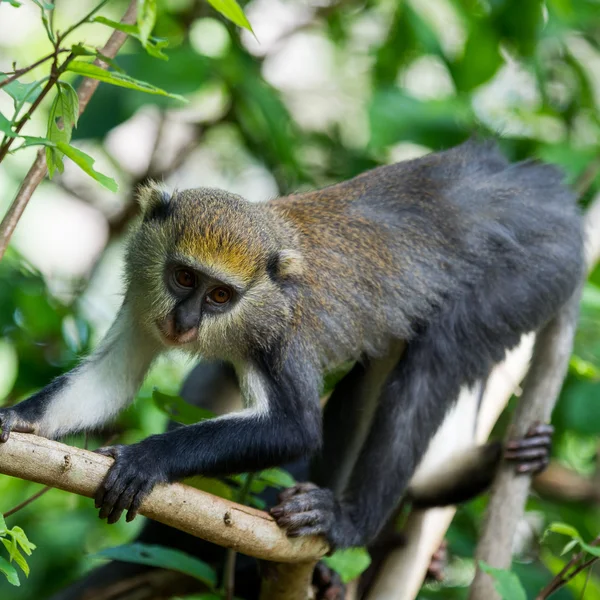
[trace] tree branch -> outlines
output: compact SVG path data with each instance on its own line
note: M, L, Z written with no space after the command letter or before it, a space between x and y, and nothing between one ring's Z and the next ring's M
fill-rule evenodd
M16 196L0 224L0 258L1 260L7 248L13 233L33 193L45 177L47 171L45 153L45 149L40 149L34 162L25 177L18 191ZM84 78L77 90L79 101L79 115L82 114L100 82L89 78ZM128 34L115 30L102 50L102 54L113 59L126 40ZM127 10L120 22L128 24L135 24L137 12L136 0L131 0ZM109 68L107 64L97 59L93 63L105 69Z
M312 537L290 539L267 513L223 499L182 484L170 484L156 487L143 503L140 512L146 516L167 525L227 548L262 559L281 562L300 562L315 561L328 551L327 545L322 538ZM92 497L105 476L113 461L108 457L36 436L12 432L6 444L0 444L0 473L32 481L88 497Z

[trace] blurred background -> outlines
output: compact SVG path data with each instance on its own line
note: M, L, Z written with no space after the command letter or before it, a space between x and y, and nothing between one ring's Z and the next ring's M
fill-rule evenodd
M225 21L203 0L160 0L155 34L169 40L168 62L149 57L135 40L128 42L115 61L132 76L188 98L187 104L101 84L74 132L74 144L95 157L98 169L119 181L119 193L108 192L67 160L64 174L39 186L17 228L9 252L0 264L0 403L18 401L70 367L105 332L121 301L121 267L124 234L137 212L134 188L149 179L163 180L171 187L217 186L256 201L337 182L376 166L451 147L477 132L496 135L510 159L539 158L562 165L568 180L585 188L583 207L600 191L597 173L600 149L600 0L256 0L241 2L256 36ZM600 465L598 461L600 422L600 270L596 270L587 284L571 370L553 420L557 429L551 485L538 485L522 525L515 570L531 596L563 567L560 540L535 541L550 521L567 521L588 541L600 532ZM98 563L86 555L134 539L142 520L109 526L98 520L92 501L53 489L7 521L22 526L38 548L30 559L31 576L17 589L0 577L0 598L19 600L45 598ZM116 432L127 444L162 430L167 418L151 401L152 387L174 394L192 364L176 354L157 363L134 405L108 430L89 442L94 448ZM448 534L450 561L443 584L427 584L419 598L464 598L474 568L472 558L486 497L462 506ZM0 71L31 63L50 50L35 6L26 0L19 9L0 3ZM24 149L0 165L0 215L5 213L36 151ZM0 476L0 512L6 512L42 486ZM56 25L59 30L87 12L95 2L56 0ZM97 24L83 26L76 35L90 46L102 46L111 30ZM43 105L27 128L30 135L44 134L48 107ZM585 576L555 595L557 599L580 598ZM600 574L591 574L585 592L586 600L600 599ZM128 3L113 0L101 14L119 21ZM0 91L0 111L10 105L10 98Z

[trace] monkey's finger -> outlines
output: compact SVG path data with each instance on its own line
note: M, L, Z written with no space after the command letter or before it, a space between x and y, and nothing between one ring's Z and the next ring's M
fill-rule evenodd
M153 484L147 483L141 487L135 495L132 501L129 509L126 516L126 522L131 522L137 515L143 501L153 488Z
M505 459L509 461L528 461L532 459L543 458L548 456L548 452L546 448L533 448L529 449L522 449L511 451L505 452Z
M116 481L121 475L121 470L118 463L115 462L110 468L107 474L97 490L95 496L95 508L101 508L105 502L105 496L114 485Z
M139 487L137 480L131 481L124 491L119 497L107 519L107 524L115 524L120 518L124 511L130 507L134 497Z
M327 533L327 529L321 525L316 526L307 526L291 532L289 530L285 532L287 536L293 538L306 536L319 535L323 535Z
M99 516L101 519L108 518L121 496L132 482L132 478L126 478L121 476L116 479L113 485L107 487L107 491L105 492L100 510Z
M14 422L14 416L11 415L11 412L0 417L0 427L2 428L2 432L0 435L0 443L4 443L8 441Z
M313 490L318 489L318 486L309 482L299 483L292 487L286 489L281 492L278 496L279 502L281 503L296 495L308 492Z
M323 517L322 512L315 510L312 511L287 515L277 519L277 524L289 533L307 526L313 526L322 525Z
M541 435L535 435L537 436L522 439L518 440L512 440L507 443L506 446L509 449L529 448L538 446L542 446L546 447L550 446L552 441L550 437Z
M538 435L547 435L552 436L555 430L553 426L549 424L544 424L538 423L529 428L529 429L524 437L528 437Z

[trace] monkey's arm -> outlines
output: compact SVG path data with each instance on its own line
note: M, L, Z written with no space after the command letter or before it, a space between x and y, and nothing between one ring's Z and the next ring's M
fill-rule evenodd
M275 376L259 366L251 365L241 373L241 386L250 406L242 411L207 420L190 426L183 426L163 434L155 435L130 446L115 446L100 450L103 454L115 457L115 462L96 494L96 507L100 509L100 517L114 524L127 509L127 521L134 519L143 500L157 483L173 482L194 475L216 476L258 470L279 465L317 451L321 441L321 419L317 378L302 377L305 363L288 359L282 370Z
M31 432L50 438L99 426L115 415L133 399L151 363L159 352L159 344L135 325L129 313L129 308L125 302L105 337L95 351L81 364L69 372L55 379L43 389L26 400L13 407L0 409L1 442L6 442L11 431Z

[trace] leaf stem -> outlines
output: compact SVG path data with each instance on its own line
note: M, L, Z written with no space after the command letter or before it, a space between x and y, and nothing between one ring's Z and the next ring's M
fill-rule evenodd
M109 0L103 0L95 7L81 19L77 22L71 26L63 33L58 36L59 41L63 40L72 32L83 24L89 21L93 15L101 9Z
M51 59L57 55L61 53L68 52L68 49L61 49L53 52L32 64L28 66L14 71L14 74L1 81L0 82L0 88L1 88L9 84L23 75Z

